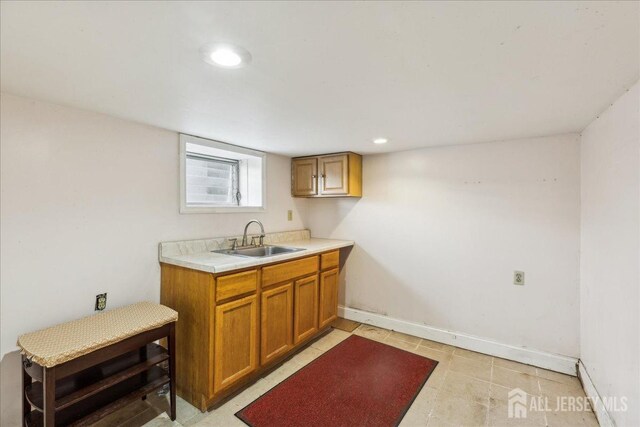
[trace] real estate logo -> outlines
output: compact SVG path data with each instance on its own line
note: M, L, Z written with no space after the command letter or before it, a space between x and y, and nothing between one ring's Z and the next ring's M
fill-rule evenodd
M526 418L529 412L586 412L590 413L596 408L600 407L605 409L609 412L623 412L628 410L628 400L626 396L601 397L597 396L593 398L585 396L556 396L554 406L547 396L529 396L523 389L515 388L508 392L508 418Z
M508 418L527 418L527 393L519 388L516 388L511 390L508 394Z

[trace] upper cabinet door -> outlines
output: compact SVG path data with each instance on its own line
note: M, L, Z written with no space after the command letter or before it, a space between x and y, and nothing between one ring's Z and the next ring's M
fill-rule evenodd
M347 195L349 192L349 157L346 153L342 155L319 157L320 181L320 195Z
M317 158L304 158L302 159L292 159L292 196L313 196L317 194Z

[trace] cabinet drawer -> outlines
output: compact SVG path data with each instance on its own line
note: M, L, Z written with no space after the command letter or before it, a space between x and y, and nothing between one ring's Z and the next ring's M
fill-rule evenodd
M299 277L317 272L319 264L318 256L314 256L312 257L304 258L302 259L265 267L262 270L262 285L263 287Z
M219 301L256 291L257 289L257 270L243 272L219 277L216 280L216 301Z
M323 270L331 268L338 267L339 263L339 251L334 251L332 252L326 253L321 255L321 269Z

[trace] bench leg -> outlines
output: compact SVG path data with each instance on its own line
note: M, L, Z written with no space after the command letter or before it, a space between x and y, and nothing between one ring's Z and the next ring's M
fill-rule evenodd
M148 345L145 345L139 348L139 358L140 362L146 361L148 359L147 346ZM148 376L147 375L148 371L144 371L142 374L142 379L145 384L147 381ZM141 398L144 402L147 398L147 395L145 395Z
M45 368L43 371L43 409L44 427L55 427L55 396L56 392L55 367L50 368Z
M27 415L31 412L31 406L29 402L26 397L26 389L32 384L32 380L31 376L27 373L25 368L26 358L25 356L22 356L22 362L21 366L22 376L22 400L23 412L22 410L23 416L22 423L23 427L26 427L26 419Z
M170 410L171 412L170 417L173 422L176 418L176 380L175 341L175 322L170 325L168 340L169 362L170 393Z

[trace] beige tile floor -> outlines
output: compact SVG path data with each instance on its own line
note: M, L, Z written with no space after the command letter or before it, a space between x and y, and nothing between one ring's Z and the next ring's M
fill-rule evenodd
M527 418L517 419L508 418L507 405L507 395L510 390L517 387L531 395L549 399L549 406L554 408L557 396L584 397L584 393L577 378L466 350L363 324L355 330L354 334L382 342L439 361L438 365L401 422L400 427L430 426L598 426L597 420L592 412L529 412ZM246 426L233 415L248 404L325 352L352 334L344 331L335 329L286 362L277 369L217 409L204 414L178 397L176 422L172 422L164 412L168 406L165 396L151 396L145 401L139 401L101 420L96 426L157 427L171 426L184 427L194 426L209 427L218 426L223 427Z

